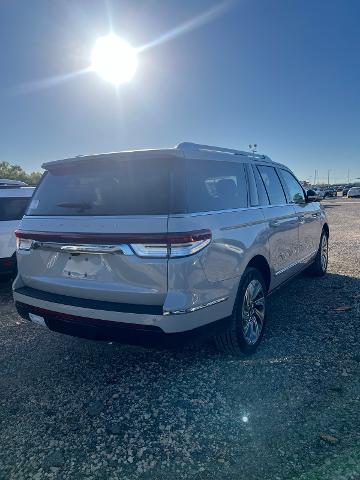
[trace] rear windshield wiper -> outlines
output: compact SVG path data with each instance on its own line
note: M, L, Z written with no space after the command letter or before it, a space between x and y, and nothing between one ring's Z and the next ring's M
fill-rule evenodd
M88 203L84 202L63 202L65 203L60 203L56 205L56 206L64 208L70 208L79 209L79 212L83 212L83 211L91 209L92 207L93 206Z

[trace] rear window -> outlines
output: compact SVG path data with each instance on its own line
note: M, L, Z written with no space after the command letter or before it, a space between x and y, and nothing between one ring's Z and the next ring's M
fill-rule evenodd
M97 165L58 167L47 172L43 178L34 196L27 213L32 216L40 215L63 216L75 215L80 216L128 215L159 215L166 214L172 211L177 213L184 209L174 204L180 196L169 192L176 189L178 173L173 161L168 159L142 160L136 160L131 161L103 162L101 166Z
M7 197L3 198L0 198L0 221L7 221L20 220L23 216L30 199L26 197Z
M244 165L236 162L226 162L164 158L166 159L117 161L103 162L101 166L88 164L81 166L72 165L56 167L45 174L26 213L32 216L42 215L57 216L156 215L213 211L247 207L247 186Z

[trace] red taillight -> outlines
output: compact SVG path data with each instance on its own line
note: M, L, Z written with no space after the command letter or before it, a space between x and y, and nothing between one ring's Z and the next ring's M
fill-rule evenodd
M181 257L195 254L205 248L211 241L212 235L210 230L202 230L198 231L189 232L181 233L169 233L170 255L168 255L172 258Z
M158 237L158 242L151 243L146 241L136 242L137 243L131 242L130 245L134 252L141 257L164 258L168 257L173 258L183 257L195 254L204 248L210 243L212 236L210 230L198 230L200 231L184 232L178 232L163 234L162 238Z
M211 241L212 235L209 229L186 232L158 233L148 234L137 233L133 234L114 233L108 234L91 233L47 232L38 232L17 230L15 233L18 240L18 244L21 244L20 240L26 240L29 245L33 241L80 245L80 244L99 245L105 245L128 244L137 256L152 258L171 258L182 257L192 255L198 252L207 246Z
M12 268L14 265L14 261L11 259L7 259L3 261L3 267L8 268Z

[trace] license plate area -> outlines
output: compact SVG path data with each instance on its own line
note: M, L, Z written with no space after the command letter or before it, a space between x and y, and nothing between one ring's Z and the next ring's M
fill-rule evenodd
M70 278L89 280L96 278L100 271L103 267L103 255L73 254L63 254L67 257L63 272L63 276Z

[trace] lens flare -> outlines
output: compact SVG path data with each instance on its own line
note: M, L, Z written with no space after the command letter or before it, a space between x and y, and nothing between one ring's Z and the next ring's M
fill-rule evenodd
M130 81L133 77L136 71L138 63L136 49L132 48L128 43L114 34L110 34L106 36L98 38L93 49L91 56L91 67L92 71L96 72L100 77L116 86Z

